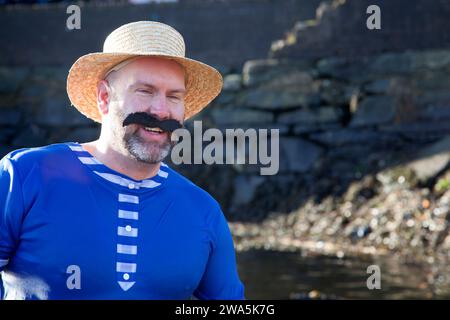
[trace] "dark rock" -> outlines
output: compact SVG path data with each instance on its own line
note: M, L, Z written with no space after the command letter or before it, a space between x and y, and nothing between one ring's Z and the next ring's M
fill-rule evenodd
M274 115L270 112L258 110L254 110L243 107L230 106L226 107L216 106L210 110L210 114L212 118L216 125L221 126L238 126L244 123L269 123L273 121Z
M280 64L280 60L270 59L265 60L252 60L248 61L244 64L243 68L242 77L244 86L253 86L264 82L271 79L271 71L276 70L277 72L281 72L280 67L279 69Z
M410 57L411 61L412 69L417 70L427 69L436 70L441 70L450 67L450 58L448 50L427 50L421 52L419 51L410 53Z
M231 74L224 77L223 91L238 91L240 88L241 90L242 82L242 75L238 74Z
M356 89L348 86L338 81L329 79L325 79L320 82L319 92L322 100L326 103L332 105L348 105L352 94Z
M390 90L392 83L392 79L380 79L372 81L364 86L364 90L368 93L373 94L386 94Z
M448 92L448 88L450 87L450 76L448 70L432 70L428 69L410 78L410 84L414 89L415 93L419 93L428 94L432 91Z
M403 136L407 137L411 137L413 139L420 137L420 135L431 135L437 137L441 137L445 135L450 132L450 128L448 123L442 122L416 122L414 123L406 123L385 125L379 126L379 131L394 132L399 133Z
M351 144L358 144L365 143L363 144L374 142L380 139L381 134L372 130L341 129L343 130L330 131L319 133L311 134L310 139L329 146L339 146Z
M320 101L320 95L314 92L308 93L301 92L297 88L271 89L260 88L248 90L239 95L237 100L239 105L264 109L275 110L283 110L299 107L319 106Z
M388 123L393 121L396 115L396 108L395 99L390 96L371 96L364 99L358 106L355 114L350 124L353 127L373 125L378 125Z
M388 75L396 75L403 74L407 75L411 73L417 69L415 65L411 62L415 54L416 53L410 52L400 53L402 54L394 53L389 53L383 54L378 56L374 59L367 61L368 73L375 76Z
M342 128L341 124L336 123L332 123L328 124L327 123L323 124L298 124L293 127L293 133L296 135L302 135L308 133L312 133L325 131L332 130L338 130Z
M449 52L445 50L438 51L409 51L402 53L390 53L382 54L373 59L365 59L364 62L367 66L368 74L379 77L385 75L405 75L410 76L414 74L420 73L425 70L439 70L450 66Z
M215 106L218 105L222 106L232 104L235 102L236 94L236 93L228 91L222 91L220 95L213 101L213 105ZM207 111L208 107L203 110Z
M448 106L440 104L431 104L423 108L423 109L420 113L420 119L423 120L432 122L436 122L448 120L450 119L450 103Z
M293 70L293 71L283 73L272 77L268 80L261 86L267 89L272 89L295 88L300 92L309 93L317 93L319 88L320 82L315 81L311 73L310 72Z
M256 145L252 144L252 145L247 144L248 147L245 150L245 163L239 165L236 161L237 148L235 148L234 154L235 158L233 162L233 168L241 174L262 175L266 176L276 175L283 172L294 171L299 170L310 165L309 161L316 156L314 146L302 140L298 142L298 139L294 138L279 137L278 144L273 139L272 133L268 128L267 133L268 138L267 145L267 150L261 149L261 135L257 133L258 140ZM295 157L294 153L299 151L297 149L304 147L307 154L304 159L302 159L298 162L296 162L292 159ZM257 157L256 163L250 163L249 153L250 149L258 152L253 154ZM283 144L284 139L288 139L284 145ZM272 144L274 144L274 149L272 148ZM263 159L261 155L265 156ZM291 150L285 150L291 148Z
M430 79L423 75L419 77L420 81L434 81L432 77L437 78L445 79L446 72L435 72L441 67L449 67L448 58L443 58L440 62L431 59L449 54L443 51L439 52L429 52L425 54L421 52L410 52L402 53L389 53L383 54L369 58L368 57L352 59L339 57L324 58L318 62L317 67L318 73L320 77L329 77L354 83L358 83L376 81L370 85L376 91L383 90L382 86L387 84L382 82L391 77L400 77L405 76L410 77L428 70L434 71L428 71Z
M329 159L336 159L348 161L350 162L356 159L362 159L366 156L374 151L372 146L364 145L345 145L338 148L333 148L328 151L327 155ZM353 163L349 166L354 168Z
M276 60L263 61L248 63L244 69L244 83L250 85L260 84L255 88L250 88L241 93L238 97L238 104L246 106L268 109L283 109L301 106L319 105L320 101L319 87L320 82L315 81L309 72L295 69L295 65L281 64ZM252 75L259 80L252 80Z
M311 69L313 65L312 61L308 60L287 61L272 59L267 59L265 60L252 60L248 61L244 64L242 76L244 86L255 86L272 80L278 77L282 77L293 72L301 71L305 71Z
M228 66L222 64L218 65L220 64L216 64L212 66L219 71L222 75L227 75L231 72L231 68Z
M319 161L322 154L322 149L314 144L299 138L295 138L281 137L280 140L280 172L296 172L303 173L308 171L312 169L317 162Z
M437 122L450 119L450 93L447 91L430 91L425 94L418 96L414 98L414 103L417 108L417 113L420 120L436 121Z
M270 135L271 130L275 129L279 130L279 135L287 135L289 131L289 127L287 125L276 123L239 123L239 125L229 123L231 124L227 125L223 125L219 126L216 127L224 132L225 132L226 129L237 129L237 128L245 130L249 129L253 129L257 130L266 129Z
M294 111L282 113L279 115L277 121L281 123L288 124L305 124L312 125L316 124L333 123L340 122L342 115L342 111L341 109L329 106L315 108L301 109Z
M329 58L325 58L320 60L317 65L317 71L319 76L323 78L333 78L337 80L349 82L360 82L367 78L367 74L365 71L367 67L364 60L354 60L350 61L349 59L336 57Z
M449 136L433 144L422 150L417 154L414 157L415 160L408 164L408 168L410 168L421 182L426 182L436 177L436 175L446 168L450 161L450 136Z

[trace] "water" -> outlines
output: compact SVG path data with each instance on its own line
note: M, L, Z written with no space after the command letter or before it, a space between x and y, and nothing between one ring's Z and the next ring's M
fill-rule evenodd
M399 262L395 257L383 258L343 258L319 256L302 256L301 253L253 250L237 253L238 270L240 276L246 287L246 299L286 299L305 298L311 293L322 298L341 299L417 299L450 298L450 294L436 295L428 281L429 273L421 266L405 265ZM381 269L381 289L368 290L366 282L368 278L367 267L376 263Z

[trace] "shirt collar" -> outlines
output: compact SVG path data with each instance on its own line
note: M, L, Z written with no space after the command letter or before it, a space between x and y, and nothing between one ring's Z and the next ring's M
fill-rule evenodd
M166 181L169 174L167 165L162 162L159 170L155 176L151 178L142 180L136 180L112 169L102 163L85 149L77 142L70 142L66 144L72 151L81 163L98 176L111 183L130 189L151 189L159 187Z

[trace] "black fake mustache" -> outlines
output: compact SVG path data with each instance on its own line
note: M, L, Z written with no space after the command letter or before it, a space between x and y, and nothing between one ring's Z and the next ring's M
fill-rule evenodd
M132 124L136 124L141 125L147 127L156 127L162 129L160 130L171 132L183 127L179 121L172 119L164 120L160 120L144 112L137 112L128 115L123 122L123 127Z

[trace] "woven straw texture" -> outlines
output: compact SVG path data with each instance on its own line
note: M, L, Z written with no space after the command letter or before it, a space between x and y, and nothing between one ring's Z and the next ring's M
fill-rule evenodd
M101 122L101 116L97 107L97 83L104 78L105 74L116 65L130 58L140 56L155 56L174 60L185 68L186 76L185 119L190 118L205 107L220 93L223 83L222 77L216 69L203 63L185 57L185 46L183 38L176 30L169 26L161 23L149 21L140 21L124 25L113 31L105 40L102 52L88 54L81 57L72 65L67 78L67 93L72 104L85 116L97 122Z

